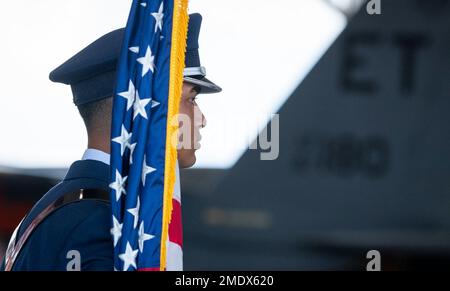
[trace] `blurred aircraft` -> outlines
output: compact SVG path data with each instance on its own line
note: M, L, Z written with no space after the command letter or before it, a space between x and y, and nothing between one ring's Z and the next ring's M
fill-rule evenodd
M381 253L383 269L450 269L450 85L450 0L422 1L398 0L381 1L381 15L371 15L364 4L346 29L280 110L280 157L274 161L261 161L259 151L249 150L205 198L184 199L184 210L188 217L185 227L186 239L186 267L201 269L365 270L369 259L365 257L371 249Z

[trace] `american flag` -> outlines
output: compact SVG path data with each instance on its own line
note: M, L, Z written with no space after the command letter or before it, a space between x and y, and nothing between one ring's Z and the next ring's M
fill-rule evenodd
M178 166L176 160L176 145L172 145L171 138L176 132L178 124L171 121L178 112L178 107L181 91L188 18L187 11L187 0L134 0L132 6L126 29L119 63L113 110L113 116L111 134L111 180L112 224L111 233L114 245L114 270L133 271L182 270L182 241L181 204Z

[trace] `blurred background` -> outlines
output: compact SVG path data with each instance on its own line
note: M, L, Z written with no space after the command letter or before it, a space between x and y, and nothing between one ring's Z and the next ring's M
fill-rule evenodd
M191 0L190 10L204 15L200 53L209 77L224 88L224 92L215 96L200 97L199 103L208 121L203 137L196 168L182 171L185 270L366 270L368 251L377 250L381 255L382 270L411 270L450 269L450 0L379 0L374 7L363 0L228 0ZM25 0L1 4L0 29L3 40L0 49L0 127L3 139L0 148L0 258L13 230L34 203L64 176L70 163L80 158L87 144L82 122L72 101L70 88L50 83L47 76L51 70L106 32L125 25L131 1L81 0ZM258 134L267 130L273 147L278 144L278 159L267 161L261 159L261 153L274 150L265 148ZM272 131L271 114L279 114L279 130ZM249 149L250 144L257 145L256 149Z

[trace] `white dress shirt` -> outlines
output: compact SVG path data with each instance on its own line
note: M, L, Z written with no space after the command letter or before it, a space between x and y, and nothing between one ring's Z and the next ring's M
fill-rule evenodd
M108 165L110 165L110 154L104 152L96 149L87 149L84 153L82 159L83 160L93 160L102 162Z

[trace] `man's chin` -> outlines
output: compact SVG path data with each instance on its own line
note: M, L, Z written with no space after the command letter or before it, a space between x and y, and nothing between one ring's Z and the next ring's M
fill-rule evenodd
M195 165L196 161L196 159L195 152L187 154L185 153L179 153L178 157L178 161L180 168L184 169L189 168Z

